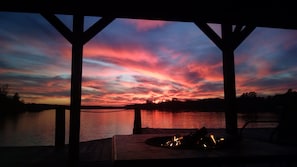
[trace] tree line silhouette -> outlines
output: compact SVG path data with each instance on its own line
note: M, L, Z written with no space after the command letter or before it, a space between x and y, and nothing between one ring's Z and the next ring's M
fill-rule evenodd
M262 97L258 96L256 92L247 92L236 98L237 112L277 112L285 110L288 111L297 111L297 92L292 90L293 89L288 89L285 93L281 94L277 94L273 96ZM151 101L146 101L146 103L140 104L134 104L125 106L128 108L137 108L149 110L153 110L176 111L209 111L216 112L225 111L225 106L224 99L218 98L211 98L195 100L189 100L181 101L174 97L171 101L169 101L158 103L154 103Z
M35 111L33 112L41 111L49 109L53 109L61 105L42 104L29 103L25 103L17 92L12 95L9 94L9 88L8 84L3 84L5 85L1 85L0 90L0 115L9 115L21 113L28 111L30 112Z
M297 92L292 90L293 89L288 89L285 93L281 94L277 94L273 96L262 97L258 96L256 92L247 92L236 98L237 112L276 112L285 110L288 111L297 111ZM123 106L123 108L128 109L132 109L136 108L148 110L179 111L207 111L218 112L225 111L224 108L224 99L218 98L210 98L194 100L189 100L181 101L176 98L172 98L172 100L158 103L154 103L148 100L144 103L140 104L135 104ZM29 111L41 111L49 109L54 109L62 105L26 103L22 100L17 92L13 96L9 95L8 89L8 84L5 84L0 87L0 114L14 114ZM91 109L101 109L105 107L100 106L82 106L82 108ZM69 108L69 106L64 106L65 108Z
M18 93L16 93L12 96L9 95L8 88L8 84L5 84L0 87L0 107L1 111L0 114L13 114L23 112L25 108L25 104L24 101L20 100L20 97Z

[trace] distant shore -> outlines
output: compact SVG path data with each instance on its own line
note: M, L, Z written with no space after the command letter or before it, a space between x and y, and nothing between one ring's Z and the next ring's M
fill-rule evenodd
M61 108L70 109L70 106L68 105L62 105L46 104L41 104L29 103L31 104L26 104L26 110L30 112L30 111L35 112L51 109ZM83 105L82 104L81 109L124 109L127 107L123 106L107 106L91 105Z
M91 105L83 105L79 108L84 109L132 109L151 110L170 111L174 112L187 111L215 112L225 112L225 100L220 98L211 98L207 99L191 100L181 101L175 98L170 101L167 101L159 103L154 103L150 101L140 104L133 104L122 106L113 106ZM244 94L236 99L236 109L238 113L267 112L291 111L295 111L297 108L297 92L289 89L286 93L264 98L265 97L257 97L254 92ZM12 113L10 114L18 113L26 111L31 112L37 112L45 110L52 109L61 108L70 109L69 105L44 104L28 103L22 103L18 101L11 101L15 103L3 103L6 110L1 113L7 114Z

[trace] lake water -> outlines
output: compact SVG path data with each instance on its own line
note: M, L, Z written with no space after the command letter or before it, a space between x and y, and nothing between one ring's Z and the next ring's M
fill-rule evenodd
M25 146L48 145L54 145L55 121L55 110L46 110L41 112L26 112L18 115L2 118L0 120L0 146ZM114 109L100 109L96 110L82 110L81 115L80 137L80 141L85 141L105 138L109 138L115 135L124 134L132 134L134 121L134 110ZM169 112L154 110L156 111L151 111L141 110L142 127L157 128L199 128L203 127L210 128L225 128L225 117L223 112ZM258 113L249 115L243 114L238 114L238 128L242 127L247 120L254 119L261 119L276 120L276 114L266 113ZM69 131L69 110L66 110L66 132L65 143L68 143ZM258 126L272 127L276 126L274 123L262 125L256 124L250 124L249 127L260 127Z

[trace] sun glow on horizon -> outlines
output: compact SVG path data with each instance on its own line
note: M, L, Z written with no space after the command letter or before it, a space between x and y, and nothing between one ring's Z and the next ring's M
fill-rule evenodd
M81 100L82 105L123 105L139 103L144 103L151 98L155 102L160 102L176 98L180 100L211 98L224 98L224 91L222 57L222 53L215 45L196 25L191 23L130 19L116 19L84 46L83 57L82 93ZM28 103L70 104L71 80L71 44L51 25L39 15L0 12L0 19L1 23L0 30L0 84L8 84L10 93L18 92L22 100ZM247 92L254 91L258 94L272 95L285 92L289 89L297 90L297 39L297 30L288 30L264 28L256 28L235 51L235 59L236 87L237 95ZM87 25L91 25L95 19L86 17L85 21ZM216 32L220 34L220 25L210 25ZM69 23L65 18L61 17L62 21Z

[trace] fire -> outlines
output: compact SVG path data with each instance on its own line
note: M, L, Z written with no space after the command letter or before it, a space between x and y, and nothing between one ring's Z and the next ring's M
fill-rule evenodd
M161 146L170 147L178 147L182 145L183 136L179 137L178 138L175 134L172 139L165 142L165 144L161 144Z
M222 137L221 137L217 139L215 135L207 133L207 131L205 127L203 127L195 132L184 136L175 135L170 139L166 141L167 142L161 144L162 147L166 147L175 148L179 147L194 148L196 147L206 149L210 149L215 148L219 146L223 143L225 139Z

